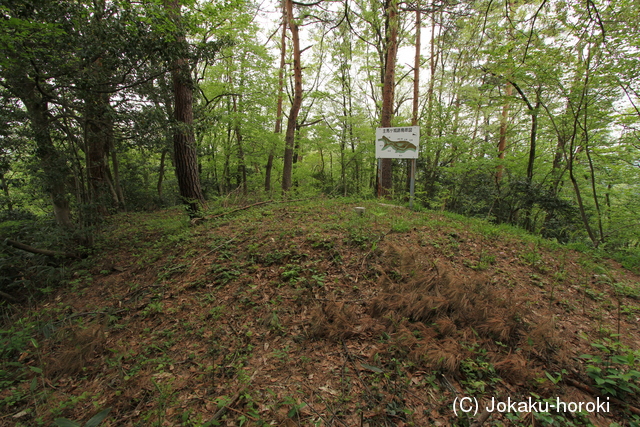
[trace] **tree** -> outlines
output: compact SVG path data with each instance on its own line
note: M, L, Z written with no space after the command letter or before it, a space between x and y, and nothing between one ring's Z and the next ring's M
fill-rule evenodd
M174 117L176 121L173 138L174 146L174 164L179 185L180 193L184 203L188 206L190 216L194 216L198 213L201 204L206 204L200 182L193 124L193 82L191 76L191 69L187 58L188 54L188 47L185 34L182 29L180 7L180 0L171 0L165 3L175 27L174 43L176 55L171 65L171 75L173 84L174 102Z
M382 94L382 105L380 123L381 127L391 127L394 109L395 79L395 73L398 44L398 31L399 25L398 8L398 4L397 0L387 0L385 6L385 16L386 28L385 59L384 76ZM393 186L392 173L392 159L381 159L380 164L380 178L378 196L389 196Z
M299 26L293 15L293 0L284 0L287 16L287 21L291 32L293 52L294 88L293 99L289 113L285 138L284 164L283 168L282 189L285 193L291 188L292 183L293 158L298 114L299 114L302 102L302 75L301 56L299 34Z
M26 109L36 147L36 153L43 172L43 183L51 200L56 221L61 227L72 228L70 204L65 184L69 173L66 161L54 145L51 135L50 89L47 72L53 71L46 65L60 65L64 60L67 53L65 33L59 26L43 18L52 19L62 12L52 4L47 2L39 8L32 8L18 2L12 8L2 10L0 45L4 54L0 62L0 68L2 75L2 84L12 95L21 100Z
M286 52L286 35L288 24L288 14L285 2L285 0L282 0L282 14L280 50L280 62L278 70L278 87L276 119L274 133L277 135L281 134L282 130L282 110L284 83L284 79ZM270 194L271 191L271 177L273 165L274 153L272 148L269 148L268 158L265 171L265 191Z

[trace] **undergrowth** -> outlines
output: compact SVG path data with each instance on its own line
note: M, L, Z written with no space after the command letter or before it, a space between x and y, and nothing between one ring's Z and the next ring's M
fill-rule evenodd
M122 214L108 223L93 255L69 269L68 278L56 284L42 302L32 301L28 311L5 305L0 336L0 413L0 425L50 425L55 419L78 423L104 413L101 425L340 425L471 425L473 416L455 417L451 405L458 393L479 398L588 399L594 397L569 391L575 381L636 406L640 397L637 341L638 287L636 277L612 266L603 258L577 252L510 227L438 212L415 212L370 201L347 204L332 199L264 205L192 225L175 209L159 217L149 214ZM491 425L595 425L591 415L549 412L524 415L516 413L492 414ZM616 406L606 419L626 426L638 421L624 406ZM367 208L361 217L352 210L355 205Z

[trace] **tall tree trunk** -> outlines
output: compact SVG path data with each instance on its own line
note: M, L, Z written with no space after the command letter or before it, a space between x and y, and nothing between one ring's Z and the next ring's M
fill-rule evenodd
M162 202L163 198L163 184L165 167L165 163L166 155L168 152L168 150L164 149L161 154L161 155L158 180L157 185L157 191L159 200Z
M36 145L36 154L40 162L41 167L44 173L44 183L52 201L54 216L58 225L67 228L72 228L71 211L65 185L69 172L65 159L60 154L55 147L51 138L48 106L48 102L40 94L34 81L25 75L18 77L19 81L15 87L19 88L16 94L24 104L29 115Z
M386 18L387 22L386 35L386 50L384 79L382 91L382 96L381 127L391 127L394 108L395 80L395 70L398 45L397 46L399 21L397 4L398 0L387 0L386 9ZM392 159L381 159L380 187L378 194L380 196L389 197L392 189Z
M427 93L427 120L425 134L428 143L433 133L433 102L435 83L435 76L437 68L437 55L440 53L436 51L437 38L435 31L436 29L435 14L432 14L432 25L430 43L430 57L429 61L430 67L430 78Z
M271 192L271 179L274 156L273 150L272 152L271 150L270 152L267 159L267 163L265 169L265 190L268 194L269 193Z
M431 17L432 22L430 42L430 50L429 67L430 73L427 91L427 113L425 131L425 144L430 144L433 133L433 108L434 102L435 76L437 69L437 60L439 53L439 47L437 50L438 37L436 35L436 23L435 12ZM428 197L433 197L435 194L435 182L438 165L438 159L431 162L428 153L425 162L425 189ZM436 158L440 156L436 152Z
M126 211L126 203L121 183L120 182L119 163L115 149L114 150L112 146L111 153L111 157L113 168L113 176L114 180L113 181L118 199L119 209Z
M248 193L247 182L247 171L243 143L243 136L241 128L241 122L239 113L242 112L242 97L241 95L237 97L235 95L232 99L233 110L234 114L234 133L236 137L238 157L238 165L237 170L238 182L238 186L242 188L242 192L245 197ZM244 87L244 57L242 57L240 61L240 79L238 85L240 88ZM234 84L233 73L229 70L229 82L232 86Z
M573 187L581 217L582 220L588 235L595 247L600 243L591 226L589 221L581 194L580 188L574 173L574 161L578 154L575 149L575 140L580 119L580 115L582 110L586 89L584 89L581 100L574 117L573 130L571 138L569 142L569 153L564 152L567 163L567 168L569 172L569 177Z
M504 166L503 162L507 143L507 133L509 121L509 115L510 101L513 91L513 86L510 81L507 81L505 89L505 101L502 109L502 113L500 119L500 126L498 147L498 157L499 161L496 170L495 178L496 184L500 185L504 170ZM506 0L505 3L507 17L508 19L513 7L513 0ZM507 40L515 40L512 26L509 26L507 32ZM509 78L512 71L510 68L507 73L507 78ZM511 48L509 51L509 58L511 55Z
M302 79L301 56L299 41L298 25L295 21L293 15L293 0L285 0L288 22L291 32L293 49L294 71L294 95L288 119L285 137L285 147L282 186L283 192L287 192L291 188L292 184L293 157L297 119L302 102Z
M284 75L286 55L286 41L287 19L287 11L285 3L285 0L282 0L282 26L281 41L280 64L278 78L278 92L276 118L274 133L277 134L281 134L282 130L282 107L283 101ZM274 148L269 146L269 151L266 168L265 169L265 192L270 193L271 191L271 179L274 156Z
M88 223L93 224L98 220L98 216L102 216L106 214L113 203L108 173L107 152L113 137L112 121L109 116L109 95L95 92L90 89L84 95L84 128L87 175L89 187L91 217ZM98 62L95 67L101 67Z
M519 86L514 82L511 83L526 104L530 114L531 114L531 125L530 138L529 155L527 167L527 179L529 183L532 181L535 160L537 131L538 123L538 113L541 105L540 96L540 87L536 91L536 104L534 108L528 98Z
M419 83L421 60L420 62L421 39L421 22L420 1L418 0L416 10L415 50L414 63L413 93L412 108L412 126L418 126L419 104Z
M531 113L532 115L532 119L530 137L530 143L529 158L527 168L527 179L530 183L533 178L535 160L536 152L536 145L538 122L538 113L541 103L540 99L538 98L535 106Z
M552 183L551 187L554 195L557 196L560 190L560 184L564 171L561 167L562 167L563 152L565 151L566 141L563 135L557 135L557 140L556 149L552 166Z
M513 87L511 83L507 81L505 91L506 99L502 109L500 125L498 148L498 155L499 163L498 163L495 177L496 183L500 183L503 175L503 171L504 165L501 163L505 156L506 145L507 137L509 105L510 106L509 98L512 94Z
M361 182L360 173L360 162L356 153L356 148L354 135L353 130L353 111L351 85L351 79L348 85L348 114L349 122L348 126L349 138L351 149L352 154L354 161L354 171L355 175L354 186L356 193L360 193L360 180Z
M347 137L352 138L351 119L351 114L350 71L351 49L348 33L341 27L342 46L340 46L341 61L340 66L341 99L343 120L340 138L340 156L341 176L342 194L346 197L348 191L347 180L347 168L346 155ZM345 44L348 44L348 51L345 53ZM351 145L353 148L353 141L351 138Z
M234 130L236 137L238 152L238 172L240 183L242 187L242 192L245 197L248 193L247 182L247 178L245 158L243 146L243 138L240 127L238 118L236 116L236 121L235 125ZM235 97L233 101L234 110L237 116L238 109Z
M416 16L415 45L414 68L413 89L412 112L412 126L418 126L419 104L419 81L421 61L420 62L421 39L421 21L420 0L418 0L416 6ZM411 169L415 167L416 159L411 159L407 160L408 166L408 170L406 182L406 192L409 193L411 184L411 178L415 171L412 173Z
M184 204L188 207L189 215L196 216L202 205L206 203L201 189L193 124L193 84L187 56L188 49L185 35L178 30L175 43L182 55L173 61L171 73L173 85L174 101L174 116L176 123L173 136L174 156L174 164L179 187L180 195ZM179 0L172 0L166 4L174 22L180 28L181 17Z
M592 193L597 215L599 237L596 245L605 242L602 218L602 213L596 186L595 170L591 156L590 151L589 125L588 120L589 116L588 85L590 82L590 66L592 55L591 47L589 45L588 56L586 62L586 71L583 95L584 99L584 121L582 125L582 131L584 135L583 139L584 145L584 149L588 162L590 174L590 181Z
M6 199L7 208L8 212L13 210L13 204L10 197L10 193L8 187L8 183L6 180L4 172L0 172L0 182L2 186L2 189L5 195Z

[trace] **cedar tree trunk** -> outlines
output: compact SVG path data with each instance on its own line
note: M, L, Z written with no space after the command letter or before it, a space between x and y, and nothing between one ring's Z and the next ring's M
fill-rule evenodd
M174 116L176 123L173 136L174 154L174 164L178 181L180 194L184 204L188 206L189 216L195 216L200 209L200 205L206 203L201 189L198 167L195 138L193 127L193 84L189 64L186 58L187 44L185 36L178 30L176 41L180 51L185 52L184 56L176 58L173 62L171 72L174 97ZM174 21L179 27L180 19L180 7L179 0L174 0L167 4Z
M388 0L386 12L387 16L386 43L386 58L384 78L382 93L381 127L391 127L393 111L395 84L395 69L398 45L397 47L398 29L399 24L398 19L397 0ZM381 174L379 196L389 196L392 186L392 159L381 159Z

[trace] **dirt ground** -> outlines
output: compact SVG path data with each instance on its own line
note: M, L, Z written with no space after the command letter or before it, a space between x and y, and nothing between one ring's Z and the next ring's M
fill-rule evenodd
M637 382L640 305L640 277L612 262L503 227L436 212L418 212L367 202L364 216L356 215L352 205L330 200L281 204L267 204L191 224L176 210L144 214L122 214L112 218L102 234L100 247L66 285L44 300L13 317L38 320L37 347L16 356L29 375L0 393L0 400L19 395L0 417L0 425L49 425L59 416L84 422L105 408L112 408L101 426L261 426L341 426L596 425L635 425L640 419ZM486 411L494 401L580 402L592 409L609 396L607 411L538 411L539 406L506 407L509 412ZM460 400L468 397L479 407L467 414L461 412Z

